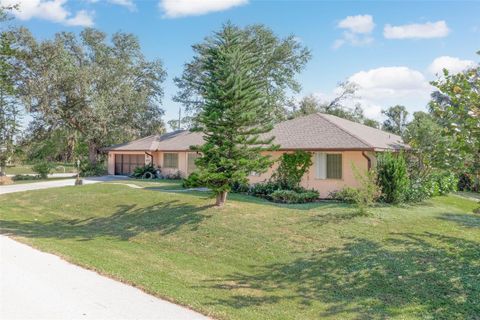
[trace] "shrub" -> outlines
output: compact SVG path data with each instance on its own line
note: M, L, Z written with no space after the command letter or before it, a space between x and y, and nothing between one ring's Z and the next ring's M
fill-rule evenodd
M400 203L406 201L410 184L405 160L403 154L384 153L379 155L377 163L377 171L378 175L377 180L382 192L381 199L388 203Z
M243 183L235 182L231 187L231 192L238 193L247 193L250 191L250 187L249 184L245 183Z
M281 189L280 185L278 183L271 181L266 182L254 184L250 189L250 194L258 197L269 198L270 195L274 192Z
M46 179L51 172L53 168L53 166L51 163L44 161L40 161L42 162L37 162L37 163L33 165L32 170L39 175L42 179Z
M354 174L359 186L355 188L351 187L346 187L341 190L331 193L330 195L333 199L355 204L361 214L367 214L367 208L373 206L375 202L379 199L381 192L380 188L377 183L377 175L375 171L371 170L362 174L356 167L352 165L352 167Z
M80 176L84 177L93 176L102 176L108 173L104 165L100 163L98 163L95 165L93 165L87 162L81 164L80 169Z
M35 180L38 180L42 178L38 175L25 175L19 174L12 177L12 180L17 181Z
M164 178L170 180L177 180L182 179L182 174L178 169L176 172L170 173L163 175Z
M410 179L410 186L406 195L406 201L411 202L419 202L424 200L432 196L433 192L432 191L432 186L431 182L427 179L423 178L417 178L415 179Z
M452 173L446 172L435 172L427 175L423 177L413 178L411 180L409 189L407 193L407 201L412 202L418 202L434 196L444 195L457 190L458 180L456 176Z
M474 186L472 179L468 173L461 173L458 180L458 190L463 191L473 191L473 184Z
M0 185L8 185L13 184L13 182L12 178L11 178L7 176L0 176Z
M367 208L371 207L378 200L381 195L381 190L377 183L377 173L373 170L368 171L363 174L357 169L352 164L353 171L356 179L360 186L356 188L356 193L354 193L353 201L359 210L359 213L363 214L367 214Z
M201 180L199 174L196 172L192 172L187 178L183 180L182 184L183 188L193 188L204 187L204 185Z
M291 204L300 203L313 202L319 198L319 193L315 190L306 190L299 192L292 190L275 190L270 196L272 201L277 202Z
M448 172L438 172L440 173L435 173L432 177L432 178L435 184L436 182L438 193L434 195L445 195L451 192L456 191L457 191L458 180L456 176L452 173Z
M154 164L148 164L143 166L135 168L131 176L138 179L149 179L156 178L157 169L152 165Z
M357 195L358 190L352 187L345 187L345 188L330 193L330 198L340 201L348 203L354 203L355 199Z
M279 184L282 189L288 190L292 190L299 187L301 180L304 175L309 169L313 163L311 159L313 155L309 152L303 151L296 151L293 153L284 153L280 158L280 162L279 166L276 171L272 176L272 180Z

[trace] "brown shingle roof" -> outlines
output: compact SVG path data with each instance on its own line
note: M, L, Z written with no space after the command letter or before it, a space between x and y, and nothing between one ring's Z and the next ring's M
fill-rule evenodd
M319 113L309 115L282 122L276 125L268 135L276 137L274 142L282 147L280 149L297 149L340 150L396 150L408 147L399 136L377 129L331 115Z
M178 151L189 150L191 145L198 145L203 143L202 134L197 132L191 132L183 130L179 130L161 135L154 135L126 143L113 146L105 149L107 151Z
M280 150L294 150L298 149L311 150L388 150L409 149L408 145L404 144L400 136L399 136L331 115L318 113L289 120L277 124L272 131L264 135L268 137L275 136L274 143L280 145ZM203 143L202 132L176 131L162 135L155 135L105 149L109 151L186 151L193 145L198 145Z

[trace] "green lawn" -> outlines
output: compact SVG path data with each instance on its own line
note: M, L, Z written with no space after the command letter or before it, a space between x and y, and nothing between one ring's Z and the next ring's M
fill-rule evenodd
M18 193L0 196L0 231L43 250L55 253L70 261L140 287L149 292L187 306L216 318L235 319L477 319L480 312L480 215L471 213L478 205L475 201L456 196L440 197L421 205L402 207L377 207L369 217L357 216L353 208L333 202L301 205L277 205L246 196L233 195L224 210L211 207L213 200L202 193L169 193L112 184L97 184Z
M32 174L36 173L32 170L32 165L17 165L13 166L7 166L6 170L6 174L12 175L27 174ZM52 173L75 173L76 171L74 165L64 164L55 164L55 166L53 170L52 169Z
M72 179L72 177L62 177L56 178L57 177L53 178L42 179L26 180L18 180L13 182L13 184L17 185L20 184L26 184L42 182L53 181L59 180Z

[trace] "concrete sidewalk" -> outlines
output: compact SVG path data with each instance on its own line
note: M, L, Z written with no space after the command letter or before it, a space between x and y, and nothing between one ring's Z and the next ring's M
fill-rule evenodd
M179 320L186 319L206 319L208 318L188 309L149 295L133 287L121 283L71 264L54 255L41 252L4 236L0 235L0 319L96 319L173 319Z
M75 182L75 179L61 179L63 180L58 180L37 182L0 186L0 195L3 194L17 192L28 191L32 190L45 189L58 187L73 186ZM105 176L101 177L91 177L83 178L83 184L89 184L112 181L128 179L128 177L122 176Z

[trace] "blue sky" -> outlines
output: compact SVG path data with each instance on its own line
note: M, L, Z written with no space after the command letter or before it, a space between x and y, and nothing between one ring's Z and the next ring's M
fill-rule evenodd
M479 56L474 53L480 49L480 1L442 1L334 1L277 1L233 0L23 0L15 23L26 26L39 38L49 38L59 31L80 32L84 26L92 26L110 34L117 31L129 32L138 36L145 54L150 58L161 58L168 72L163 105L166 112L165 120L175 118L178 113L178 105L171 100L176 91L172 78L181 74L184 63L192 58L191 45L200 41L228 20L241 26L257 23L265 24L281 36L293 34L312 51L313 58L298 77L303 89L300 95L315 94L321 99L327 99L334 95L337 83L346 80L355 81L359 86L358 97L350 104L361 103L369 116L380 119L380 110L396 103L405 104L410 111L425 110L431 88L428 83L442 67L457 72L479 61ZM0 0L4 4L19 0Z

